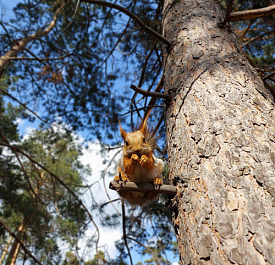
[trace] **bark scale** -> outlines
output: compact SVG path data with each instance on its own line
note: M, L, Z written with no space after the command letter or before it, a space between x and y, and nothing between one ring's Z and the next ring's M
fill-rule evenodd
M178 186L178 192L173 203L173 220L177 237L181 264L254 264L275 264L275 120L274 105L271 94L266 91L262 82L253 68L249 63L236 38L229 27L219 28L219 24L223 22L225 13L215 0L165 0L163 12L163 36L173 43L172 49L164 51L164 80L165 92L172 95L171 101L167 103L166 116L167 140L171 182Z

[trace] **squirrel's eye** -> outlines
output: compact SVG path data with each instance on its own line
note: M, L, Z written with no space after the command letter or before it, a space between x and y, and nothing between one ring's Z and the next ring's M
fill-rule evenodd
M143 139L143 143L147 142L146 141L144 136Z
M127 146L129 145L129 144L127 140L125 142L126 147Z

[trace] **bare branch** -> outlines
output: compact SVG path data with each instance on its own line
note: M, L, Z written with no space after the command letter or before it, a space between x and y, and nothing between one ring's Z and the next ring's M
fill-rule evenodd
M170 46L173 44L170 42L157 32L153 30L153 29L149 27L137 16L136 15L125 8L119 5L103 1L97 0L81 0L81 2L85 2L93 4L96 4L109 7L114 8L124 13L130 17L138 24L148 33L154 36L161 41L167 45Z
M257 18L263 17L269 15L275 14L275 4L264 8L263 8L251 10L241 11L234 12L230 14L229 22L244 20L252 19Z
M109 185L109 188L117 191L119 190L128 191L135 191L144 192L149 191L155 193L161 193L171 195L176 195L177 191L177 190L176 186L169 185L165 185L155 186L154 184L148 183L142 183L128 182L118 181L120 182L115 181L111 181Z
M249 24L248 25L241 35L240 37L242 40L247 33L251 27L254 21L249 21Z
M105 192L108 198L110 203L111 203L113 207L117 212L120 216L121 214L113 204L110 196L107 190L105 178L107 174L108 170L115 158L121 151L121 149L119 149L110 160L107 166L103 172L102 176L104 188L105 190Z
M111 50L108 54L106 58L104 59L104 63L106 63L108 59L112 54L113 52L118 46L121 41L122 37L124 36L129 25L131 20L131 19L130 17L123 31L120 35L117 41Z
M117 198L112 200L111 200L104 203L100 205L100 209L104 208L104 207L110 203L116 202L121 200L121 198ZM121 215L120 212L119 215Z
M28 57L10 57L9 60L24 60L35 61L33 60L42 61L48 61L59 60L63 59L72 55L72 53L70 53L59 57L53 58L40 58L36 56L33 54L31 54L35 57L34 58ZM31 52L29 51L28 51L29 53Z
M264 36L265 35L272 34L270 33L275 33L275 30L270 30L272 31L265 32L261 34L260 34L254 38L251 39L242 45L242 47L243 47L252 42Z
M154 256L156 260L160 261L159 260L159 257L157 255L151 247L147 246L141 242L134 238L129 236L127 236L127 238L137 243L143 247L148 251L148 253L152 254L152 256Z
M169 94L157 92L152 92L145 90L144 90L133 85L129 86L135 91L143 95L148 96L162 98L168 99L172 97Z
M34 197L36 194L32 187L29 177L21 160L16 152L12 149L12 151L15 155L17 159L17 160L19 163L24 174L29 187L31 192L32 192L31 196ZM4 141L8 144L10 144L8 140L4 134L0 130L0 134Z
M144 65L141 73L138 85L138 87L141 87L143 83L145 78L144 79L145 71L146 71L148 62L156 46L157 42L156 38L153 44L153 46L148 54L145 59ZM137 90L136 92L133 96L131 100L131 108L133 103L138 93ZM136 111L138 111L137 108Z
M269 74L263 77L262 80L270 79L271 77L275 75L275 71L274 71Z
M233 0L227 0L226 13L225 18L223 24L224 25L229 21L230 15L232 8L232 4Z
M1 92L12 99L13 100L15 101L22 106L31 113L35 116L41 121L44 123L47 123L47 121L43 120L38 114L27 107L26 104L25 104L21 102L10 94L0 88L0 92Z
M132 257L131 254L128 244L127 240L126 227L126 220L125 205L124 201L122 199L122 215L123 231L123 237L126 248L128 252L129 257L131 265L133 265Z

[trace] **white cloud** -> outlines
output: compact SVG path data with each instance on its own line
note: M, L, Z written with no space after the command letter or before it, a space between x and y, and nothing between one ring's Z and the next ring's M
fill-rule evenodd
M106 170L106 168L109 172L113 170L114 166L114 161L111 166L107 169L108 164L103 163L104 158L103 158L100 152L101 148L100 144L97 142L90 142L87 149L83 150L83 154L79 160L85 165L89 165L92 170L92 174L87 179L88 184L92 186L90 190L84 196L85 205L89 208L93 201L93 199L100 205L104 203L109 201L109 195L111 200L119 197L117 193L112 190L108 190L109 182L115 177L107 173L104 180L102 178L102 172ZM122 238L122 228L111 229L106 227L103 227L100 223L100 217L98 216L92 211L93 218L100 231L99 249L107 253L112 257L116 256L117 252L115 246L115 241ZM79 246L80 247L85 248L86 241L94 235L95 231L95 227L89 225L89 229L86 233L86 240L83 240ZM109 214L115 213L117 211L112 204L108 204L104 207L104 211ZM113 157L118 150L115 149L110 151L106 156L105 159L109 162ZM89 256L84 259L93 258L93 256L96 252L95 251L89 252ZM120 207L117 202L115 206L118 210ZM105 190L103 181L105 180L106 190ZM115 162L118 158L118 155L114 160ZM108 191L108 195L106 193Z
M19 118L17 119L16 119L15 123L19 124L17 125L19 126L23 126L26 121L27 120L24 120Z
M104 180L106 185L108 189L109 183L114 177L114 169L115 161L119 159L119 155L114 158L112 163L108 168L108 164L104 164L104 159L100 152L101 148L100 144L97 142L90 142L87 149L83 150L83 154L79 160L85 165L89 165L92 170L92 174L88 177L87 181L89 185L94 184L92 188L93 195L98 203L105 202L109 200L104 187ZM114 149L114 150L109 151L105 158L109 163L114 156L118 150ZM118 197L117 193L111 190L107 189L107 191L112 200ZM104 179L101 177L104 171L106 173ZM107 173L112 173L110 174Z
M36 129L32 127L27 127L25 130L25 135L29 135L33 133Z

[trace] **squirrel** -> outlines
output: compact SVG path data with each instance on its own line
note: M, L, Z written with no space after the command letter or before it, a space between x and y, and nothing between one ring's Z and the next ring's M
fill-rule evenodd
M137 131L126 133L121 126L119 121L120 133L124 141L123 154L117 163L116 175L113 181L123 181L153 183L156 185L162 185L162 174L163 160L156 158L153 154L153 152L156 147L156 141L154 137L147 127L147 122L150 112L150 110ZM158 194L150 192L118 191L119 195L131 204L134 205L143 205L148 202L158 200Z

